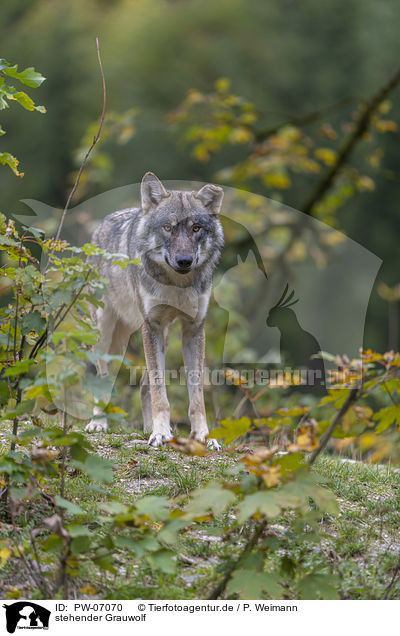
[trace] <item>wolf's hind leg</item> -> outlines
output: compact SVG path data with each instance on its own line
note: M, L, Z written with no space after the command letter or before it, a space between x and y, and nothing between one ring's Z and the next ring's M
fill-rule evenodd
M104 310L100 311L97 317L100 331L100 340L97 346L98 350L105 354L124 355L129 341L131 330L119 320L116 317L111 307L105 305ZM98 405L99 400L95 399L95 405L93 411L93 418L84 429L89 432L107 432L107 419L102 410ZM97 365L97 372L100 377L106 377L108 374L108 366L106 362L100 359ZM102 397L103 403L108 403L111 398L111 387ZM118 370L113 375L115 380Z

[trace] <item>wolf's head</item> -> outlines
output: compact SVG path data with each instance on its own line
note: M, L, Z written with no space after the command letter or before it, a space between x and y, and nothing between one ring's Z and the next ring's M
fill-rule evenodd
M189 191L167 190L158 178L150 171L143 176L141 187L141 199L142 217L140 223L140 238L148 259L164 268L169 268L184 276L207 262L211 264L217 264L224 242L222 226L219 220L219 214L223 197L223 188L210 184L203 187L198 191Z

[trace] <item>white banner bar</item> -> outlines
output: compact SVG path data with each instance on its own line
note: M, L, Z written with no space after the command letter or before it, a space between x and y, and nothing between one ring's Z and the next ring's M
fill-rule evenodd
M365 636L374 635L397 624L400 610L400 601L214 601L138 600L126 601L63 600L57 601L6 600L1 602L0 619L1 634L29 635L29 630L41 631L56 635L76 636L141 634L162 636L167 633L176 636L205 634L213 633L217 630L233 630L234 634L247 634L249 630L262 629L262 633L273 630L282 635L307 633L307 636L336 636L341 633L354 633L353 628Z

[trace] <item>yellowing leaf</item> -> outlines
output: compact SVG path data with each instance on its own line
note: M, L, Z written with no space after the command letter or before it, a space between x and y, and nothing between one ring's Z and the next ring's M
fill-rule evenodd
M247 453L242 457L240 461L245 462L243 463L255 465L263 463L270 460L279 449L278 446L275 446L271 448L262 447L258 448L252 453Z
M69 245L68 241L62 240L57 240L49 239L44 242L44 247L53 251L60 252L67 248Z
M24 173L19 171L18 169L19 161L16 157L11 154L7 152L4 152L0 153L0 164L3 165L8 165L13 172L17 177L22 178L24 175Z
M222 93L226 93L229 89L231 84L230 79L223 77L216 80L214 85L217 92Z
M95 595L98 591L98 588L92 585L85 585L80 588L80 592L83 594L91 596Z
M269 488L276 486L280 483L280 466L270 466L265 469L261 475L265 485Z
M375 122L375 127L378 131L383 133L388 132L396 132L398 129L397 123L391 120L379 120Z
M292 417L301 416L299 415L304 415L310 411L310 407L306 406L294 406L296 407L288 408L284 407L284 408L277 409L277 413L280 415Z
M266 174L263 178L264 183L268 186L277 188L282 189L286 189L290 187L291 181L289 177L285 174L280 172L281 173L274 173Z
M240 372L236 370L235 370L228 367L222 369L222 373L225 378L232 384L236 386L240 386L246 384L247 384L248 380L240 375Z
M378 421L379 423L376 429L376 433L379 434L385 431L390 427L392 423L396 422L398 430L400 430L400 405L394 405L381 409L373 416L373 419Z
M363 175L358 178L357 182L357 186L360 191L374 191L375 189L375 182L370 177L366 175Z
M0 558L1 562L0 564L0 568L3 568L5 565L12 552L7 546L0 548Z
M229 136L229 142L234 144L236 143L240 144L242 143L246 143L252 140L253 136L252 132L248 129L244 127L239 127L232 130Z
M337 154L333 149L327 148L318 148L315 152L315 156L319 159L325 164L330 166L334 164L336 160Z
M197 456L203 456L207 455L207 447L202 443L194 439L190 438L174 438L167 443L176 450L188 455Z
M219 422L222 426L219 428L213 429L209 434L208 438L224 439L226 444L228 444L237 438L242 436L249 430L251 426L251 420L247 417L243 417L236 420L228 418Z

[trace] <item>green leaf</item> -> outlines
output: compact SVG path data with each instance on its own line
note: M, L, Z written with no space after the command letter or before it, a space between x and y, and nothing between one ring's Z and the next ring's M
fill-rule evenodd
M302 466L304 466L304 455L300 451L295 453L289 453L276 457L273 462L274 466L278 465L280 468L280 473L285 476L298 470Z
M333 492L326 488L320 487L315 487L310 490L310 495L315 502L319 509L330 514L335 515L339 513L339 506L336 497Z
M45 80L46 78L39 73L35 71L34 67L29 67L18 73L18 65L10 66L6 65L5 60L0 60L0 70L6 75L13 78L18 79L22 83L33 88L39 87Z
M87 536L81 535L74 538L71 542L71 554L75 555L87 553L90 548L91 544L91 539Z
M49 551L56 550L60 549L63 545L63 539L57 535L53 534L52 534L44 541L42 545L42 549L45 551Z
M19 161L16 157L11 154L7 152L3 152L1 153L0 154L0 164L4 166L5 165L7 165L12 170L15 175L21 178L24 176L24 173L19 171L18 169Z
M89 455L86 449L78 442L70 446L70 452L72 459L84 463Z
M233 492L225 488L220 484L211 482L206 487L198 489L192 494L192 497L185 509L184 519L198 519L206 515L211 511L215 516L222 513L228 506L232 505L236 498Z
M85 514L85 512L81 507L58 495L56 495L55 498L56 504L61 507L65 509L68 513L73 514Z
M4 381L0 381L0 406L3 406L7 404L8 400L10 397L10 390L8 386L8 383Z
M179 531L189 524L188 522L179 518L175 518L168 521L162 528L158 534L159 540L166 544L175 545L180 538Z
M219 422L222 426L211 431L208 436L209 438L224 439L226 444L230 443L237 438L243 436L251 427L251 420L247 417L243 417L239 419L234 419L228 418Z
M262 599L266 597L274 599L278 599L282 597L282 590L279 584L279 575L275 573L258 572L254 570L238 569L234 573L227 586L227 592L229 595L238 594L240 599Z
M174 574L176 570L176 558L172 552L163 549L157 552L147 555L147 559L150 564L151 568L155 570L160 570L164 573L169 574Z
M87 374L82 381L82 385L84 389L88 391L96 398L100 400L105 395L112 390L113 382L112 378L109 376L96 376L91 374Z
M26 414L30 414L35 404L35 399L27 399L29 400L24 400L17 405L14 409L2 413L1 418L3 420L12 419L19 416Z
M73 462L79 467L86 472L87 475L92 479L106 483L112 482L113 476L112 469L113 465L110 461L97 455L89 454L85 462Z
M379 410L373 417L373 419L379 421L379 423L376 429L376 433L379 434L385 431L390 427L393 422L396 422L398 428L400 431L400 404L396 405L393 405Z
M102 510L103 510L111 514L124 514L128 512L129 511L129 507L125 504L124 504L119 501L109 501L111 502L102 503L101 506Z
M152 496L150 495L138 500L135 505L137 513L140 515L148 516L151 520L155 521L159 521L163 520L169 516L168 505L168 498L163 496Z
M46 324L46 320L42 317L39 311L35 311L24 315L22 320L21 329L22 334L25 335L32 331L34 331L39 334L42 330Z
M297 586L300 598L307 600L323 599L336 600L340 598L338 592L339 584L339 580L337 576L330 574L314 573L305 576L298 581Z
M117 535L114 539L115 545L120 548L129 550L135 553L136 555L136 540L131 539L130 537L120 536Z
M94 563L99 567L112 573L116 571L110 558L102 555L99 556L93 559Z
M155 552L160 548L160 544L158 542L153 536L149 535L150 536L145 537L141 540L136 541L135 551L136 555L140 558L145 555L146 552Z
M79 524L68 524L66 527L69 533L72 537L87 536L87 537L92 535L93 534L89 529L89 528L83 525Z
M334 402L335 407L338 411L344 403L348 396L350 391L349 389L329 389L329 394L321 399L318 406L321 406L329 403Z
M255 514L258 513L264 514L266 518L272 519L277 517L281 514L281 509L274 499L273 494L264 491L260 491L246 496L239 506L237 518L239 523L242 524Z

